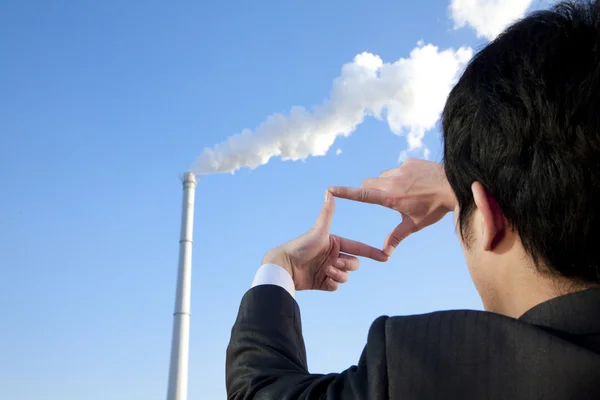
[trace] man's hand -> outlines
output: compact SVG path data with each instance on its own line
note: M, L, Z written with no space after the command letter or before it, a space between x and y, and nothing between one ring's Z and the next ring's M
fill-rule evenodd
M456 207L456 200L453 192L446 178L443 166L435 162L416 159L409 159L397 168L385 171L377 178L369 178L362 183L361 188L333 187L329 189L334 196L362 202L381 205L395 210L401 213L402 221L385 240L383 248L385 253L389 256L402 240L411 234L437 222Z
M334 199L328 190L325 195L325 202L316 223L307 233L289 242L270 251L263 260L263 264L273 264L281 266L291 274L296 290L320 290L333 291L337 289L339 284L348 281L348 272L357 270L359 266L359 260L356 256L366 257L379 261L387 261L388 257L380 250L362 243L343 238L330 234L330 228L335 208Z

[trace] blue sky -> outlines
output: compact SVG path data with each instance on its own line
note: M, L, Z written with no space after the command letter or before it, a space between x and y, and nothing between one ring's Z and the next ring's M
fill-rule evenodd
M288 111L291 106L320 104L327 96L342 65L366 50L389 62L408 56L420 39L443 48L467 45L477 49L486 43L469 27L454 31L446 0L425 0L420 2L337 0L313 1L128 2L3 2L0 6L0 164L0 303L3 313L0 336L0 398L24 400L164 399L166 392L178 248L181 190L178 177L203 150L246 128L255 129L269 114ZM406 148L406 139L391 133L386 123L368 118L351 136L337 140L328 155L295 162L275 160L257 169L199 177L196 201L189 398L225 399L224 376L225 349L239 302L267 250L306 231L317 216L325 189L331 185L353 185L396 165L399 153ZM299 292L310 369L315 372L339 371L358 361L371 321L379 315L410 314L457 308L482 309L468 274L450 216L435 226L407 239L386 265L367 261L337 293ZM333 233L379 246L399 220L399 214L378 207L338 201ZM433 159L440 159L441 147L438 128L423 139Z

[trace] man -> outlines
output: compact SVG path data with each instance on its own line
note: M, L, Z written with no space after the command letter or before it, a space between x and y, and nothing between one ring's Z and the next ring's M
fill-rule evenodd
M330 188L317 223L309 232L267 253L251 288L243 298L227 351L226 375L228 399L600 399L600 139L600 3L562 3L548 11L536 13L520 21L476 55L449 96L443 113L444 167L428 161L409 160L400 167L364 182L361 188ZM371 325L366 346L356 365L340 373L321 375L308 373L298 305L294 300L295 290L335 290L358 265L358 255L384 262L405 237L436 222L453 210L467 265L486 311L451 311L403 317L380 317ZM402 213L402 223L391 233L381 250L329 234L335 202L331 195L386 206Z

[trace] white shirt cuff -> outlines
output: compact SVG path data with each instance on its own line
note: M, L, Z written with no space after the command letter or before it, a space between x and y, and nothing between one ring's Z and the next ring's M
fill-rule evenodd
M253 287L260 285L274 285L284 288L295 300L295 286L291 275L283 268L274 264L265 264L259 268L255 276L252 286Z

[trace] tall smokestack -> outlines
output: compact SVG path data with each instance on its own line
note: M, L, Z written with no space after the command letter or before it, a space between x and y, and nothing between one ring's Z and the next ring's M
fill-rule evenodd
M197 183L194 173L189 172L184 174L183 184L182 220L181 224L178 273L171 350L167 400L187 400L188 374L189 342L190 312L192 246L195 190Z

